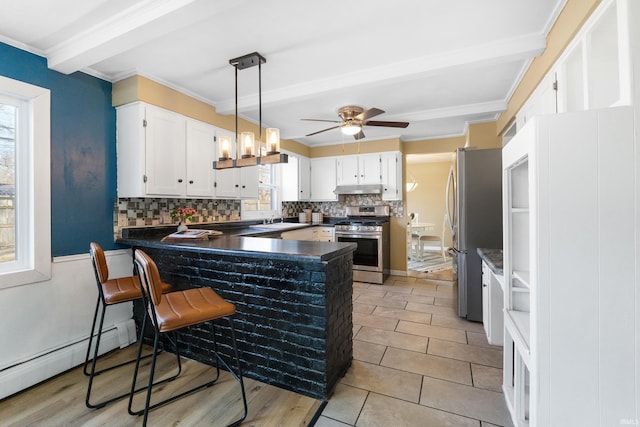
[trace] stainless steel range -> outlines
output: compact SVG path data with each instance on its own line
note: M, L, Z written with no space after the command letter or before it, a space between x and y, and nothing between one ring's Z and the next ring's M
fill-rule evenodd
M353 277L354 281L383 284L385 279L389 274L389 253L390 249L389 236L389 206L383 205L375 205L371 206L350 206L346 207L347 220L336 223L335 228L336 240L340 242L352 242L358 244L353 256Z

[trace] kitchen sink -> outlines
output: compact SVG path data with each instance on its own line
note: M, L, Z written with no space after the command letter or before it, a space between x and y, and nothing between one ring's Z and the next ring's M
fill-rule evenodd
M303 223L289 223L283 222L281 223L277 223L261 224L251 225L252 228L268 229L283 230L305 227L309 224Z

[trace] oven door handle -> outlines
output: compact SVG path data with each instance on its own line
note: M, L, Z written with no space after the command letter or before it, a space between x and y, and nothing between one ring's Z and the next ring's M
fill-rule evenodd
M341 237L356 238L365 238L378 239L382 238L382 234L378 233L373 234L351 233L335 232L335 237L337 238Z

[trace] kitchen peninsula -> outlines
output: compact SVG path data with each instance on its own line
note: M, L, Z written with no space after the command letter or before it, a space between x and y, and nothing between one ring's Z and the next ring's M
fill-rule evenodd
M142 249L156 262L163 280L171 284L178 290L196 287L210 287L226 300L236 305L235 327L244 376L322 400L328 399L339 379L349 368L352 358L352 258L356 245L351 243L300 241L257 236L278 236L272 231L246 228L222 229L223 235L207 240L161 241L170 231L166 227L123 229L123 236L117 242L135 249ZM210 364L211 333L209 328L203 330L194 328L180 336L187 349L183 353L186 357ZM136 303L134 313L137 324L141 324L143 309L142 304ZM217 343L222 353L228 355L231 349L227 341ZM224 329L225 324L215 325Z

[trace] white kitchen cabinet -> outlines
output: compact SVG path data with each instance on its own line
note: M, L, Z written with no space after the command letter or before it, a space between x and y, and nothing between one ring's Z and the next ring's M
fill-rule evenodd
M483 260L482 265L482 280L483 324L489 344L503 346L504 322L503 307L504 303L503 288L503 276L493 272L487 263Z
M258 166L247 166L249 167L215 170L215 194L216 198L231 199L253 199L258 198L259 176Z
M259 178L258 166L251 166L239 168L234 168L213 170L212 167L212 162L210 162L209 167L214 173L214 192L215 198L222 199L254 199L258 198ZM233 142L235 139L235 133L224 129L216 128L216 141L218 141L220 136L229 136ZM230 157L235 158L236 146L232 143L230 148Z
M337 172L336 179L337 185L377 184L381 183L380 170L380 155L376 153L372 154L367 154L343 156L337 158Z
M282 201L308 201L310 197L310 163L308 158L293 154L289 154L288 163L280 164L281 177Z
M215 144L216 128L206 123L191 119L186 119L186 166L187 164L186 175L187 179L186 186L186 197L209 198L214 196L215 192L214 185L215 173L212 167L212 162L215 157Z
M135 102L117 108L117 177L119 197L173 197L177 198L192 197L213 198L213 176L211 170L214 157L214 127L189 119L179 114L143 103Z
M635 0L603 0L579 31L527 101L516 115L515 130L519 131L530 118L539 114L585 111L586 110L634 104L634 87L640 79L640 69L637 65L640 46L640 35L636 24L640 19L640 3ZM511 134L503 134L503 145L511 138Z
M380 154L381 175L382 191L382 200L402 200L403 195L403 191L402 153L398 152L384 152Z
M336 185L336 157L325 157L323 158L316 158L310 159L310 168L311 184L310 199L314 201L333 201L337 200L337 196L334 192Z
M281 238L287 240L296 240L315 241L317 233L317 227L307 227L309 228L304 228L287 231L281 233Z
M311 227L287 231L280 234L282 239L291 240L320 241L331 242L335 241L334 227L320 226Z
M334 242L335 240L335 228L333 227L321 226L317 227L315 227L317 230L317 234L315 240L319 241Z
M640 219L636 210L640 202L640 162L637 154L640 148L634 129L634 109L628 107L533 117L503 149L504 285L505 327L503 386L504 395L515 426L601 426L618 425L625 419L635 420L640 408L636 374L640 361L636 346L640 310L636 297L640 284L638 276Z
M179 197L185 194L186 144L185 119L178 114L141 103L132 103L117 108L117 169L118 197L168 196Z

